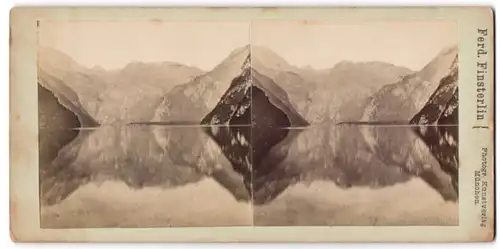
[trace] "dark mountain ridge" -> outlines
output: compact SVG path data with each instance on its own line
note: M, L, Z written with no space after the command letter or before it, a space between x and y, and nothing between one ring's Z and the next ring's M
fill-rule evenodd
M449 74L441 79L438 87L430 97L423 108L410 120L410 124L417 125L425 125L415 129L416 132L427 145L434 156L440 163L442 169L452 175L454 188L458 191L458 173L459 163L458 146L459 142L458 125L458 111L459 107L458 103L458 57L457 55L450 68Z

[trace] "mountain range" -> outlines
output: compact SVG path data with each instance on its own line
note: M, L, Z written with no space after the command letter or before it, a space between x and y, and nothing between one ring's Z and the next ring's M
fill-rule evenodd
M90 68L80 65L67 55L55 49L39 47L38 66L39 70L45 74L39 76L41 80L50 77L63 82L77 94L85 110L96 120L103 125L116 122L139 121L150 120L153 116L155 109L159 104L164 94L177 85L187 82L188 80L204 72L200 69L166 61L155 63L131 62L121 69L107 70L97 66Z
M422 70L415 72L407 68L383 62L355 62L343 61L330 68L317 70L307 67L302 68L292 65L270 49L246 45L233 51L229 56L210 71L205 72L197 68L172 62L145 63L139 62L131 62L122 69L106 70L99 67L88 68L80 65L62 52L49 48L40 48L39 57L39 70L44 73L40 78L59 80L76 92L84 109L96 120L102 124L117 122L147 122L151 121L166 122L179 121L198 122L214 108L235 77L241 74L245 59L251 54L251 66L254 73L271 80L287 93L291 106L310 124L332 121L394 121L409 120L420 110L446 74L458 51L456 46L444 50L425 66Z
M249 199L258 204L269 202L292 184L320 179L333 181L341 187L362 186L379 187L406 181L411 177L418 176L441 194L445 200L458 200L458 47L452 47L444 50L419 72L381 62L358 63L342 62L330 69L318 70L294 67L267 48L245 46L234 51L224 61L208 72L170 62L158 63L131 63L122 69L107 71L101 68L84 68L58 51L48 49L39 61L39 103L41 188L43 200L48 203L56 203L86 182L107 179L120 179L132 187L139 188L147 186L175 186L197 181L204 177L213 177L239 200ZM212 126L203 132L199 130L145 129L128 126L132 122L150 122L190 122ZM401 122L422 127L401 129L370 126L331 125L331 122ZM73 128L91 127L118 122L116 126L104 126L94 131L74 131ZM302 127L313 124L318 128L304 131L281 129ZM229 124L243 127L217 127Z

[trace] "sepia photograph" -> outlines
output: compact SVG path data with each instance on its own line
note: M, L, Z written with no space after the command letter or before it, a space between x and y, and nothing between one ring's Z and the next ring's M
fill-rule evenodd
M275 91L265 95L284 96L286 108L280 108L290 120L303 118L305 122L284 122L275 126L291 128L283 129L282 136L269 151L263 160L254 156L253 169L254 224L270 226L363 226L449 226L458 225L458 51L458 36L456 23L439 21L369 22L350 22L304 21L265 21L252 23L252 66L256 71L251 83L273 82ZM266 132L259 130L252 133L252 147L263 148L257 137ZM265 134L261 140L268 141L269 136ZM254 111L253 116L262 115Z
M494 35L493 10L487 7L339 8L106 8L19 8L12 9L10 16L10 165L9 170L11 239L20 242L260 242L487 242L495 239L494 110Z
M42 228L206 227L217 226L458 226L458 168L458 35L456 23L444 21L424 21L349 23L299 20L238 22L204 21L42 21L37 24L40 223Z
M218 143L203 129L201 121L215 106L234 78L238 77L243 61L247 56L242 48L249 40L249 26L246 22L40 22L38 54L39 86L40 185L41 227L48 228L211 226L252 226L252 208L249 191L245 188L243 177L232 165Z

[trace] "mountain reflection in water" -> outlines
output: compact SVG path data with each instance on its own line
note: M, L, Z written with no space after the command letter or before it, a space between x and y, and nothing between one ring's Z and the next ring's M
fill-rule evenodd
M334 125L290 129L248 126L171 127L167 126L126 125L122 126L105 126L95 129L81 130L76 138L61 149L54 160L40 163L40 173L42 213L42 227L165 226L280 225L457 225L458 207L458 127L412 126ZM139 213L148 213L150 218L139 217ZM70 216L86 216L82 221ZM149 198L139 197L138 191Z

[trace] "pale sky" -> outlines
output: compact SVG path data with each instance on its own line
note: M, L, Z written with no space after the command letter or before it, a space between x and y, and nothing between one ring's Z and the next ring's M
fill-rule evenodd
M80 64L90 67L98 65L108 69L120 68L133 61L151 62L158 61L171 61L198 67L204 70L210 70L228 56L231 51L248 44L265 46L273 50L291 64L298 66L311 66L315 68L328 68L343 60L358 61L383 61L415 70L419 70L444 48L458 43L457 27L454 22L427 21L344 24L329 22L271 21L252 22L251 32L249 22L162 22L158 21L102 22L47 22L40 22L39 45L57 49L67 54Z
M416 21L356 23L343 24L319 21L306 23L302 21L268 21L252 23L252 44L266 46L285 58L288 62L297 66L304 66L308 65L314 68L330 68L340 61L347 60L356 62L377 61L382 61L416 70L420 70L444 48L458 44L458 30L455 22L433 21Z
M201 22L122 21L92 22L42 22L40 23L39 38L39 45L54 48L67 54L80 64L90 67L97 65L107 69L115 69L120 68L133 61L149 62L162 61L171 61L193 66L206 70L210 70L228 56L230 52L249 43L249 26L247 22L217 22L213 21Z

